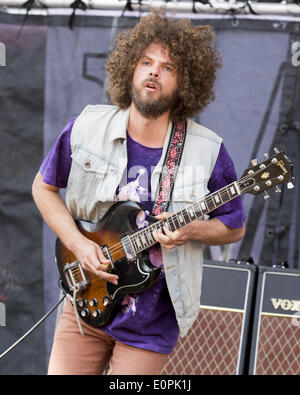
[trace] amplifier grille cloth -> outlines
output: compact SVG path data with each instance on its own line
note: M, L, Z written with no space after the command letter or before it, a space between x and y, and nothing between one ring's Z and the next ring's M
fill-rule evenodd
M184 338L179 338L178 342L161 374L188 375L202 375L200 374L212 375L237 374L237 369L240 343L242 331L243 318L244 312L242 312L207 309L201 309L197 319L188 333Z
M260 329L257 354L256 363L256 370L255 374L260 375L300 375L300 319L293 323L292 317L278 316L261 315Z

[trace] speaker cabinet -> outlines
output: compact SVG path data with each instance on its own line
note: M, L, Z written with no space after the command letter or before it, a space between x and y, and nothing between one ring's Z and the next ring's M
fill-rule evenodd
M244 374L248 367L246 363L249 340L249 331L251 312L253 302L256 272L256 266L243 263L227 263L216 261L204 261L201 300L201 306L198 317L185 337L180 338L165 367L162 374L188 375L192 374L199 375L207 375Z
M258 280L255 307L255 316L253 328L249 374L256 375L300 375L300 271L282 268L271 268L260 266L258 270Z

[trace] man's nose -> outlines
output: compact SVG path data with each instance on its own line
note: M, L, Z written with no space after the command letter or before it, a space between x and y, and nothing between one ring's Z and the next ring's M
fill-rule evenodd
M157 78L159 77L159 73L157 72L150 72L150 76L152 77L153 75L156 79Z
M158 68L159 67L153 66L149 72L150 77L159 78L160 74Z

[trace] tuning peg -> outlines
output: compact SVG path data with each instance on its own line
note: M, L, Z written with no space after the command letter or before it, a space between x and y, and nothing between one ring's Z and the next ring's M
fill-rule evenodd
M292 182L288 182L287 185L287 189L293 189L294 187L293 183Z
M280 187L277 185L275 187L275 192L280 193L281 191Z
M263 193L264 197L265 200L269 198L270 196L267 191L264 191L264 195Z
M266 160L269 159L269 153L265 153L264 156L264 157Z
M278 148L276 147L274 147L274 151L276 154L280 152Z
M257 159L252 159L251 162L252 166L256 166L258 162Z

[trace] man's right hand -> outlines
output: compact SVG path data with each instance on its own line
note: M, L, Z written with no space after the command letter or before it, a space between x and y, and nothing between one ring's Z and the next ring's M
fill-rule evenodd
M83 235L78 229L76 224L59 193L59 188L48 184L44 183L41 173L37 173L32 188L32 192L35 202L41 213L44 219L50 227L68 249L73 252L81 264L84 270L90 271L102 279L117 285L118 276L107 272L107 268L110 261L105 258L100 246Z
M110 260L106 259L101 248L98 244L82 235L81 240L76 242L76 246L72 249L74 253L84 269L93 273L98 277L104 280L112 283L116 285L118 284L118 276L107 272L108 265L110 264Z

